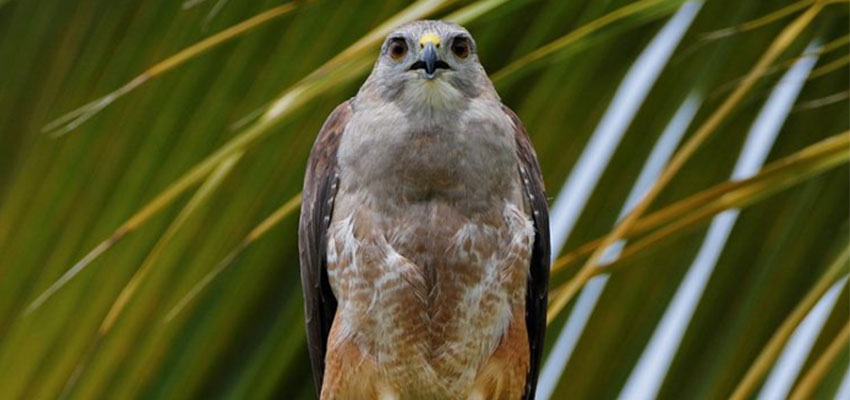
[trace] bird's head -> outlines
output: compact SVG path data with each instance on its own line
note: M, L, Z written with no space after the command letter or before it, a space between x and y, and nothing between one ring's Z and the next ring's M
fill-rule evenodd
M426 20L413 22L400 27L388 36L381 47L381 52L370 76L362 90L378 95L387 100L403 101L414 107L427 105L440 108L455 106L467 99L476 97L484 93L489 93L495 96L495 91L477 57L475 41L466 29L456 24L440 21Z

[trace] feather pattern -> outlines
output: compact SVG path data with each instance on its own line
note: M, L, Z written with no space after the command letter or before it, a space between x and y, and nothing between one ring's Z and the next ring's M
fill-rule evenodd
M439 52L445 69L427 77L414 67L406 67L421 55L391 60L385 46L373 71L356 97L336 108L320 131L309 159L304 186L299 243L309 349L318 393L322 399L350 398L481 399L533 399L542 353L545 328L549 259L549 237L547 201L536 156L524 128L516 114L502 104L474 53L464 61ZM399 29L388 41L435 35L447 43L460 37L475 45L464 28L436 21L419 21Z
M353 111L349 100L337 107L328 118L319 132L308 160L308 165L304 181L299 229L299 251L308 348L316 387L321 388L324 370L324 361L330 329L337 306L337 302L330 288L327 273L327 231L333 211L333 204L338 186L337 158L336 153L343 133Z

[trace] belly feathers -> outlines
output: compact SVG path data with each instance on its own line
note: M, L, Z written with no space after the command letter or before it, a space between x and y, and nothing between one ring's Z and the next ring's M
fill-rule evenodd
M365 206L342 209L349 212L334 218L329 232L328 269L331 284L340 305L334 323L340 334L331 340L355 344L363 355L371 358L394 385L416 392L452 397L469 388L481 368L490 357L507 331L516 310L523 310L528 266L534 234L531 222L519 206L509 203L472 217L463 215L447 204L428 202L410 206L389 218L372 212Z

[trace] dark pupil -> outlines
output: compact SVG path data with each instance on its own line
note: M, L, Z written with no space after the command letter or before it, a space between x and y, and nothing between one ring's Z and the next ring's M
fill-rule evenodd
M453 45L453 50L455 54L460 55L465 55L467 52L467 46L465 42L461 40L457 40Z
M405 50L404 46L402 43L398 42L394 42L391 48L392 53L397 56L400 56L404 54Z

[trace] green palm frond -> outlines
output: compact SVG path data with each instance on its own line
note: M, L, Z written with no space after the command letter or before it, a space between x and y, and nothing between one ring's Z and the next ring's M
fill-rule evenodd
M374 61L381 39L398 24L423 17L448 19L466 25L477 39L480 56L506 103L520 115L533 139L553 203L561 193L630 67L671 17L692 0L539 1L535 0L303 1L116 1L0 0L0 307L0 392L3 398L314 398L304 339L295 226L305 161L316 132L333 107L354 94ZM571 300L602 273L608 281L551 390L552 398L614 398L621 394L707 235L708 221L731 210L741 210L658 387L658 398L751 398L763 389L797 328L835 286L840 294L788 385L791 398L833 398L843 383L850 385L846 348L848 316L847 259L850 138L847 1L790 0L777 2L706 1L623 132L553 266L551 317L546 349L550 358L568 357L552 350L578 303ZM729 180L730 173L758 113L786 73L803 60L815 60L762 168L749 178ZM644 199L622 220L618 213L661 134L689 95L703 99L681 143ZM598 268L603 251L625 239L618 259Z

